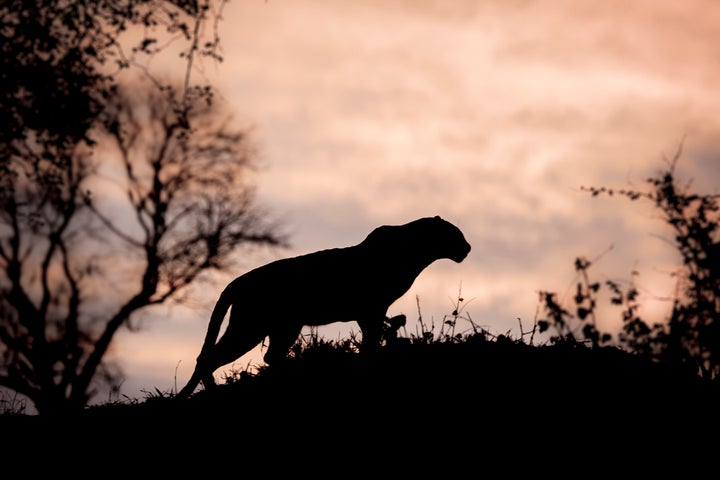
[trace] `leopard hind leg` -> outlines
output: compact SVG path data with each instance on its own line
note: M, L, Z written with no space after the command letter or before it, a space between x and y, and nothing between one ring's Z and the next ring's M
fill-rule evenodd
M262 341L265 335L243 328L233 328L231 324L216 344L198 356L195 369L187 385L176 396L183 398L188 397L201 382L205 390L213 390L216 384L213 373L219 368L236 360L249 351Z

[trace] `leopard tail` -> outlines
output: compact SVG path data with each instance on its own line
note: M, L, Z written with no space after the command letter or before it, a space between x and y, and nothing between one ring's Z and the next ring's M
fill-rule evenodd
M221 326L225 317L233 302L233 296L231 290L232 283L222 292L213 309L209 323L208 328L201 351L200 356L201 357L212 349L218 338Z

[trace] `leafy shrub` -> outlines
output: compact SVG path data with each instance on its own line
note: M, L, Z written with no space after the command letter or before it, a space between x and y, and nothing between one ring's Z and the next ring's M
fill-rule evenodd
M582 333L579 339L595 346L614 343L633 352L661 361L686 367L707 378L716 378L720 372L720 242L718 238L718 221L720 217L720 195L700 195L678 184L675 169L682 150L679 148L674 157L667 162L667 168L647 179L650 189L646 191L600 188L586 188L593 196L618 194L633 201L642 200L652 201L673 234L673 244L683 263L673 275L677 278L676 293L669 316L665 321L649 324L639 316L638 290L632 283L624 289L618 282L606 281L611 303L622 307L622 329L615 341L610 334L598 331L595 315L597 305L595 297L602 284L590 281L588 271L593 263L584 258L576 258L575 269L581 276L574 299L576 308L574 314L559 304L554 292L540 292L540 302L546 317L537 322L541 332L555 328L556 334L551 337L552 342L576 341L575 324L580 323Z

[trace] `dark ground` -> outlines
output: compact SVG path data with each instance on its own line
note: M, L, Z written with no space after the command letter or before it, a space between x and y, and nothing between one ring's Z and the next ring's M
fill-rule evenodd
M720 447L720 388L693 375L610 348L594 350L580 346L529 346L523 343L470 340L466 342L401 345L366 354L351 353L329 348L317 348L210 392L200 391L185 401L159 395L134 404L111 404L93 407L76 416L56 419L9 415L0 416L1 437L9 446L30 445L36 452L63 452L67 449L94 458L154 459L149 465L178 469L187 461L196 468L204 463L265 470L311 467L316 462L336 461L359 471L384 471L383 465L449 473L459 462L481 467L504 459L502 469L559 467L572 459L584 458L594 468L605 468L622 458L634 464L657 467L672 460L687 466L709 458L702 452Z

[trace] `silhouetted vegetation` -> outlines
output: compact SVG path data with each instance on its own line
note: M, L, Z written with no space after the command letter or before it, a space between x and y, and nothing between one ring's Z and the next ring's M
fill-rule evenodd
M540 298L546 317L538 322L540 332L554 330L551 342L578 341L586 342L593 347L613 344L652 360L685 368L709 379L716 379L720 371L720 240L718 236L718 223L720 219L720 195L699 194L690 190L690 184L683 186L677 180L676 166L682 151L680 147L674 157L668 161L667 168L646 180L651 189L644 191L590 187L585 189L594 196L619 194L633 201L644 200L653 202L672 234L671 243L677 251L681 265L672 275L677 279L677 286L668 318L650 323L639 316L638 288L634 283L624 286L610 279L603 283L591 281L589 271L594 262L583 257L575 259L575 269L580 277L574 299L574 312L558 303L556 293L541 291ZM610 333L601 333L595 315L597 307L597 292L604 287L609 290L611 304L622 307L622 330L615 339Z
M189 78L193 66L201 57L220 61L218 36L213 24L222 9L223 1L153 0L73 0L67 1L45 0L6 0L0 6L0 124L0 169L5 172L16 163L49 162L62 169L69 162L80 144L93 145L95 141L90 132L105 109L106 100L112 97L120 84L121 73L134 68L153 80L145 61L173 44L180 46L181 64L186 70L181 101L175 106L179 117L184 117L192 99L206 95L205 85L197 84ZM44 171L46 181L53 183L52 171Z

